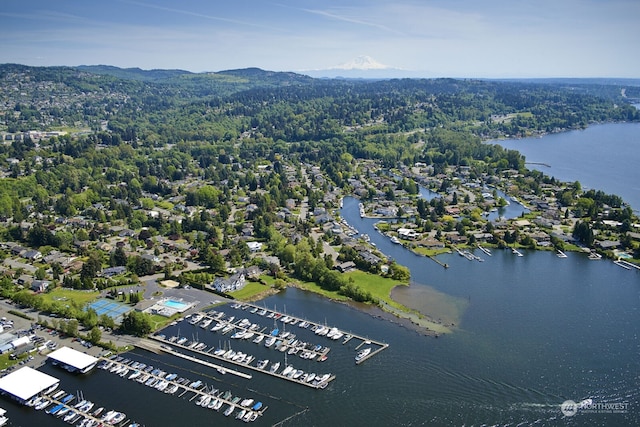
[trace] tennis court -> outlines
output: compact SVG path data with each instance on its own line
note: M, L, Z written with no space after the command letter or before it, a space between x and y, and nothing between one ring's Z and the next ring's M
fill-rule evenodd
M87 308L91 308L97 312L98 316L105 315L109 316L117 322L121 321L124 314L132 310L132 307L118 302L106 299L99 299L89 304L88 304Z

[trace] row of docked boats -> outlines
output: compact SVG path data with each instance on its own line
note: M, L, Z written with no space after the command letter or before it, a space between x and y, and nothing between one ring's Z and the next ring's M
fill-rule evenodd
M224 334L231 331L235 332L229 337L236 340L251 340L256 344L263 344L268 348L273 347L282 352L286 351L291 355L298 355L303 359L323 361L327 359L328 347L309 343L296 339L296 335L290 332L275 327L270 333L259 331L260 327L257 323L252 323L246 318L234 323L235 317L224 320L218 315L213 315L220 319L210 330ZM196 341L190 341L185 337L173 336L169 338L161 334L158 338L180 345L187 349L192 349L198 351L204 351L207 345ZM344 334L336 328L331 328L314 325L312 329L316 335L329 337L335 340L342 338ZM219 347L213 355L220 357L224 355L226 359L231 359L233 352L227 354ZM253 360L252 356L244 355L245 359L238 363L249 363ZM309 327L310 323L302 321L299 326L305 328ZM350 339L350 334L345 339Z
M32 407L37 410L42 410L46 413L56 417L67 423L81 427L117 426L126 425L133 427L138 425L135 423L125 423L126 417L125 413L119 411L111 410L105 412L105 407L100 407L94 410L95 404L91 401L78 397L73 394L60 390L50 395L37 396L26 402L26 406ZM78 402L73 403L74 399Z
M227 417L231 416L235 410L239 408L236 418L246 422L255 421L262 413L263 409L263 403L250 398L244 399L232 396L230 390L222 393L215 389L211 391L200 395L195 402L196 405L207 409L218 411L226 404L227 405L223 413Z
M332 376L330 373L323 374L307 373L299 369L294 368L292 365L288 365L279 372L281 366L281 362L274 362L269 368L269 372L293 380L297 381L300 383L307 384L314 387L325 389ZM258 369L266 370L269 363L269 359L259 360L257 365Z
M201 380L193 381L187 378L180 377L175 373L168 373L158 368L118 356L108 360L104 360L97 364L99 368L165 393L174 395L181 387L186 391L194 392L199 395L195 401L196 405L219 412L225 404L227 405L223 412L225 416L230 416L239 407L238 416L242 411L242 416L236 417L246 422L254 421L266 409L261 402L255 402L250 398L251 404L246 403L250 400L232 396L231 391L221 392L217 389L209 390ZM129 372L123 376L121 372Z
M119 358L111 361L105 361L98 365L100 368L132 381L135 381L146 386L168 394L175 394L181 386L187 389L197 389L202 386L202 381L191 381L185 378L178 378L177 373L168 373L152 366L126 359Z
M291 326L297 326L305 329L310 328L316 335L323 336L334 340L338 340L346 335L337 328L320 325L304 320L275 311L270 311L266 309L262 309L248 304L235 303L231 305L232 308L245 310L253 306L249 311L265 317L280 321ZM224 313L222 313L221 318L224 317ZM248 321L247 319L243 319L243 321ZM240 323L238 326L243 327Z

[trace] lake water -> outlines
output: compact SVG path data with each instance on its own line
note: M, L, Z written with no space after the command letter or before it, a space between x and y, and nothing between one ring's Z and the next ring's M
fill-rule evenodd
M622 269L609 261L592 261L583 255L571 253L563 260L551 253L523 251L524 257L516 257L509 251L493 250L492 257L476 251L486 262L471 261L454 254L439 257L451 267L446 269L393 243L373 228L374 219L360 218L356 198L345 198L341 215L359 231L368 235L381 251L412 270L412 285L396 289L395 295L409 305L456 324L454 333L437 338L423 336L415 331L344 304L337 304L292 287L259 303L388 343L390 347L359 366L353 364L356 343L331 343L330 357L324 364L296 359L289 361L303 370L332 372L338 377L324 391L314 390L255 373L252 380L238 379L173 357L136 350L130 357L194 379L202 379L211 387L232 391L236 395L258 398L270 407L255 425L324 426L574 425L640 425L640 336L640 272ZM61 387L69 391L80 390L99 405L119 409L145 426L238 425L238 421L196 406L185 397L168 396L99 370L80 377L48 365L41 370L61 378ZM596 404L620 403L626 409L619 413L597 413L586 409L571 417L564 417L559 405L569 399L578 402L589 397ZM14 426L67 424L4 400ZM224 336L182 322L164 332L198 339L214 346L224 342ZM276 361L283 354L234 340L234 348ZM262 318L261 323L270 328L269 320Z
M600 189L609 194L619 195L637 211L640 207L640 182L638 168L640 161L640 123L624 123L620 124L604 124L591 126L585 129L548 135L541 138L530 138L498 141L494 142L506 148L517 150L523 154L528 162L548 164L550 167L528 163L527 167L539 170L562 181L572 182L579 181L584 188Z

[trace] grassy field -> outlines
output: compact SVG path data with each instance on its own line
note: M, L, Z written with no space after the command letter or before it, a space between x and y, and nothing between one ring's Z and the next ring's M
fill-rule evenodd
M95 291L89 291L75 290L63 288L55 288L53 291L41 294L46 302L56 302L61 303L67 301L74 301L79 306L84 306L85 304L94 300L99 296L99 292Z
M150 317L151 326L153 331L156 331L163 328L173 321L179 317L180 317L180 314L177 314L169 318L159 315L155 314L151 314Z
M346 274L349 278L353 279L355 284L371 293L375 298L384 301L391 306L402 309L405 307L391 299L390 295L391 291L395 286L402 285L407 285L407 283L383 277L378 275L357 270Z
M392 289L397 286L405 286L409 284L373 274L359 271L344 273L353 280L355 284L368 291L376 298L381 301L381 308L401 318L408 319L413 323L427 329L429 333L442 334L451 332L451 329L438 323L433 321L429 318L393 300L390 295ZM333 300L342 301L347 301L350 299L336 292L324 290L314 282L296 282L295 285L301 288L324 296Z
M391 289L399 285L406 285L408 284L374 274L357 270L344 274L348 277L353 280L354 284L371 293L376 298L383 301L389 305L399 309L406 309L404 306L392 300L390 296ZM345 301L350 300L336 291L329 291L322 288L314 282L297 282L297 285L302 288L322 295L334 300Z
M249 300L264 292L268 291L271 288L258 282L248 281L246 285L242 289L233 292L229 292L230 295L239 300L243 300L244 301Z

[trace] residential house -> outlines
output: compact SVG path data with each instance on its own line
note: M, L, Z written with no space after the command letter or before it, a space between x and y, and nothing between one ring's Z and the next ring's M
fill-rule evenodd
M116 267L112 267L106 268L101 271L101 275L104 277L112 277L116 275L123 274L127 271L125 266L114 266Z
M356 269L356 264L352 261L348 261L343 263L342 263L335 266L335 269L342 273L352 271Z
M237 273L228 278L216 278L214 281L213 286L216 291L225 293L241 289L245 286L246 282L244 273Z
M260 242L247 242L247 245L250 251L254 253L257 252L259 252L262 248L263 244Z
M35 292L45 292L51 283L45 280L34 280L31 284L31 289Z

